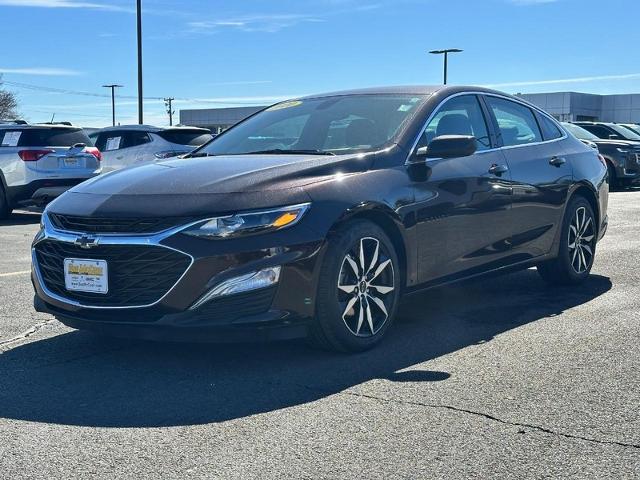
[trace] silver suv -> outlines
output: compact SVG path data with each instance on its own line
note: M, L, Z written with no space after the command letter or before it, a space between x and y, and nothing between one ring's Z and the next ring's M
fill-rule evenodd
M130 125L124 126L109 127L90 134L96 146L103 153L103 172L107 172L141 163L157 161L188 153L207 142L213 138L209 130L201 128L180 126L163 128L146 125Z
M0 219L8 217L12 210L21 206L43 206L54 198L73 186L101 172L101 155L81 128L65 124L29 124L20 121L0 124Z

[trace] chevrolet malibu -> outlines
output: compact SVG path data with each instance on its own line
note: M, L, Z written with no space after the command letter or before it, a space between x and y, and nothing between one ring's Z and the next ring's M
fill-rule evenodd
M32 248L35 307L72 327L121 336L175 340L215 340L307 337L318 346L343 351L360 351L377 345L392 327L401 296L477 276L535 266L544 280L556 284L579 284L590 275L598 242L607 229L607 169L595 150L583 144L547 114L521 99L479 87L384 87L288 100L260 111L182 159L165 161L107 174L76 186L48 206Z

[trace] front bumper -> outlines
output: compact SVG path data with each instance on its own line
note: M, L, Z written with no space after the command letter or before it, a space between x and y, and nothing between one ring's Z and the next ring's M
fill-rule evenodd
M306 335L306 327L314 312L317 271L326 243L312 230L299 225L282 232L233 240L213 241L195 238L174 232L148 237L97 236L98 242L103 248L133 246L143 250L145 245L179 252L191 257L191 262L181 277L157 301L143 302L144 305L126 305L114 306L104 301L99 303L76 297L59 289L54 292L49 279L43 276L43 269L38 254L39 242L56 242L69 248L77 238L77 234L54 231L44 215L45 230L34 240L32 277L35 293L34 307L37 311L51 314L70 327L99 331L111 335L161 340L190 341L291 338ZM223 281L254 271L274 266L282 267L278 283L274 286L214 299L195 309L193 305L205 294ZM72 254L74 258L99 259L99 250L85 249ZM123 280L114 272L113 278L122 284Z

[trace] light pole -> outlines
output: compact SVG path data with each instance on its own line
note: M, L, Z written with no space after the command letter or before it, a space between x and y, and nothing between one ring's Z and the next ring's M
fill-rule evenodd
M112 109L112 125L114 126L116 125L115 114L115 88L120 88L124 86L116 84L115 84L112 84L108 85L103 85L102 87L111 89Z
M448 58L448 54L451 53L459 53L463 51L462 49L456 49L455 48L451 49L437 50L429 51L430 54L443 54L444 56L444 85L448 84L447 83Z
M137 50L138 72L138 116L139 124L143 124L143 84L142 61L142 21L141 0L137 0Z
M169 125L172 126L172 119L173 115L175 112L172 108L172 103L175 98L171 97L167 97L169 98L164 98L165 104L167 108L167 112L169 116Z

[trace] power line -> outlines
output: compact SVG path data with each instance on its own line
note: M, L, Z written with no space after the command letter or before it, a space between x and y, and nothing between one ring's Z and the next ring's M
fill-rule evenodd
M111 98L111 95L99 93L43 86L5 80L3 78L2 83L11 86L30 90L64 94L69 95L85 96L101 98ZM177 97L173 101L209 104L233 105L246 104L253 105L257 102L239 101L211 100ZM116 95L116 98L123 99L137 99L137 96L127 95ZM144 100L164 101L164 97L143 97Z

